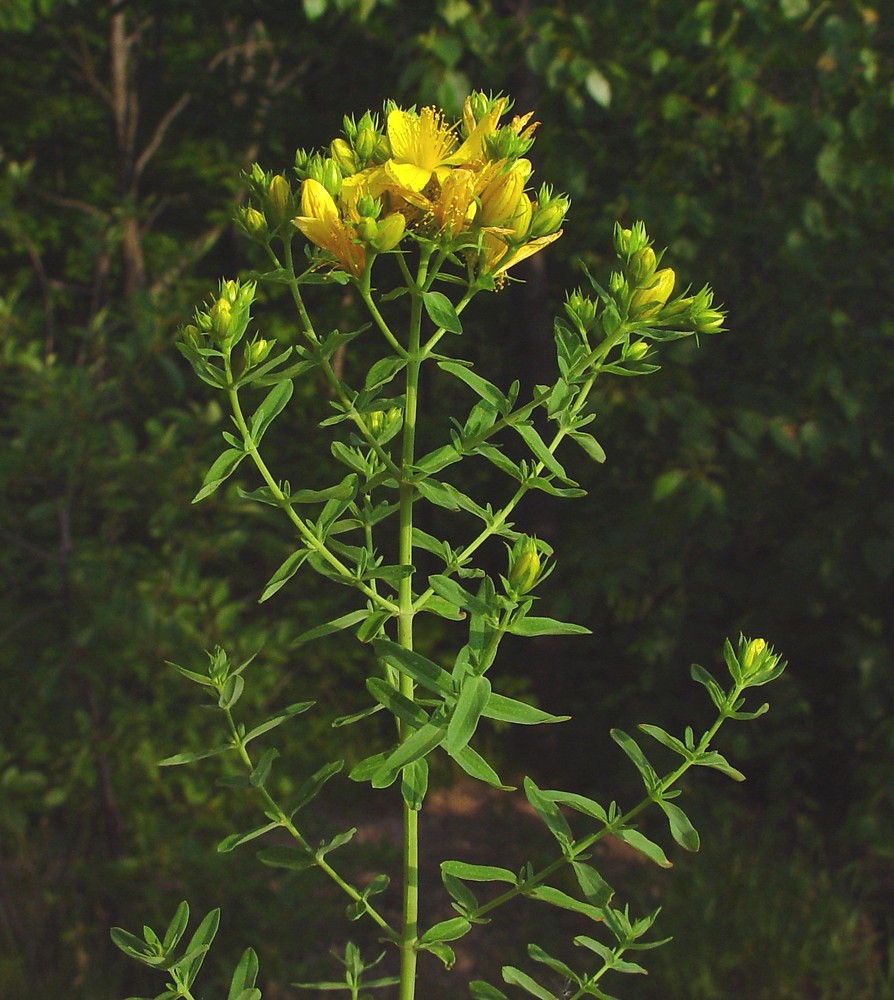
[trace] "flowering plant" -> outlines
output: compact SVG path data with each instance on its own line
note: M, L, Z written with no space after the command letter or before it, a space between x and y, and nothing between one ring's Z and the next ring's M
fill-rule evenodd
M591 861L594 846L611 835L662 867L669 864L663 848L635 826L640 813L652 804L665 814L673 840L688 851L698 849L698 834L677 802L679 778L696 765L743 777L712 745L723 721L755 718L767 709L743 710L744 692L778 677L785 665L762 639L726 643L727 687L696 665L691 672L716 706L716 721L699 737L690 726L679 738L648 724L639 729L682 759L672 771L660 776L635 738L617 729L612 735L644 781L645 797L627 809L572 792L542 789L525 776L524 795L556 841L556 858L539 870L527 862L520 871L444 858L440 876L456 916L421 926L418 817L425 804L431 755L442 752L473 779L510 792L494 766L474 746L477 729L493 721L515 725L555 724L566 720L497 690L492 670L503 636L572 635L587 628L534 613L534 593L551 571L549 544L515 528L510 518L531 490L562 498L583 494L558 457L560 448L602 463L605 452L588 430L592 389L600 375L649 375L656 344L723 328L710 288L674 295L676 280L640 224L614 230L618 266L604 289L588 276L591 291L573 291L555 325L557 377L521 402L518 381L501 390L458 353L464 312L476 294L500 290L514 266L559 239L570 200L545 186L530 194L531 163L526 159L537 129L530 113L510 118L508 99L474 93L454 127L435 109L407 110L388 104L383 115L349 119L326 153L296 153L298 187L255 166L247 179L253 202L239 213L240 227L263 247L272 268L257 280L287 285L300 322L301 346L283 349L257 333L247 336L257 282L228 281L184 330L180 348L199 378L227 396L236 432L224 432L225 448L206 474L195 501L211 495L247 461L261 481L244 499L280 508L293 534L295 549L271 577L260 600L271 598L304 567L355 592L356 608L297 636L300 643L349 629L368 650L368 708L335 724L358 724L380 710L394 717L394 739L355 765L347 777L400 798L403 815L401 920L392 924L379 903L390 882L383 873L358 886L343 877L333 855L352 840L353 828L314 846L303 831L300 812L344 765L333 760L308 778L291 801L280 801L269 780L278 750L255 743L313 706L302 700L253 725L236 716L248 668L216 648L203 672L176 666L179 673L202 688L222 714L227 738L207 750L177 754L161 762L165 767L230 753L257 797L266 821L251 830L226 835L217 849L227 852L279 830L292 844L261 849L263 863L292 870L316 868L345 892L351 918L371 920L397 955L393 970L366 975L373 966L353 943L345 950L343 982L296 984L306 989L345 990L354 1000L380 988L406 1000L416 996L419 954L429 953L451 968L454 942L490 921L494 912L522 896L573 912L604 939L582 934L573 939L585 955L577 969L531 943L528 956L570 983L568 997L605 997L604 976L645 971L627 955L662 943L644 939L658 914L633 919ZM335 412L320 422L343 474L335 484L294 489L260 452L264 434L290 403L294 381L313 372L326 381ZM218 926L218 910L207 915L184 947L190 908L182 902L164 934L111 932L120 949L168 975L164 1000L194 998L193 985ZM331 284L355 289L385 352L369 368L361 385L350 385L335 368L334 353L365 331L319 333L307 308L306 293ZM430 364L462 385L474 402L441 446L419 453L420 371ZM511 481L509 494L495 504L470 497L454 473L471 455L486 459ZM476 528L460 546L420 529L413 514L420 504L471 517ZM423 614L450 622L457 648L451 652L415 648L414 621ZM258 960L247 948L232 975L229 1000L256 1000ZM556 997L540 976L506 965L504 984L541 999ZM508 549L507 573L495 580L474 562L495 541ZM503 990L477 979L468 985L476 1000L506 1000ZM528 456L517 461L498 443L502 434L519 438ZM292 248L299 231L307 240L306 259L297 267ZM562 869L574 876L575 894L552 884ZM267 390L249 413L246 394ZM471 887L478 882L489 890L483 902ZM372 281L391 283L384 295Z

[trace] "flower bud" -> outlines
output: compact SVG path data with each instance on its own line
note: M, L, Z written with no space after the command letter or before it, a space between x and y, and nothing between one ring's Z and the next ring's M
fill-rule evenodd
M597 306L595 302L582 294L579 289L570 294L565 304L565 309L568 316L584 330L588 330L595 319Z
M616 299L622 298L627 292L629 286L625 277L621 272L615 271L610 274L609 281L609 290Z
M498 226L510 219L517 210L524 186L524 179L520 172L510 169L497 176L484 190L481 195L481 208L477 218L482 226Z
M220 339L226 339L229 333L229 328L232 315L232 309L231 304L226 298L220 297L212 306L210 310L210 315L212 322L212 328Z
M657 262L656 254L651 247L647 246L637 251L631 258L628 270L629 279L632 284L637 287L647 284L655 273Z
M376 234L370 241L373 248L379 252L387 252L399 244L404 235L406 228L406 220L402 214L395 212L378 223L378 230Z
M570 205L569 199L561 196L548 201L535 211L528 232L528 238L534 239L556 233L562 225Z
M378 226L375 220L368 216L362 216L356 226L357 237L365 242L372 242L378 233Z
M326 189L333 198L337 197L340 190L342 182L342 174L338 163L330 157L325 160L323 165L321 182Z
M649 345L644 341L638 341L630 344L623 353L624 360L638 361L645 357L649 350Z
M344 175L349 176L358 172L359 168L356 156L354 152L345 140L341 139L334 139L330 145L330 153L332 158L338 165Z
M618 222L615 226L613 239L616 252L619 256L624 257L628 255L632 231L631 229L623 229Z
M756 672L756 668L760 666L759 659L767 647L766 641L761 638L750 640L747 645L741 660L741 664L744 674L747 675Z
M515 212L510 219L506 220L506 228L510 229L513 238L521 240L528 236L533 215L533 205L531 200L526 194L522 194L518 202Z
M275 175L269 183L267 194L273 223L277 226L290 217L292 197L290 185L283 175Z
M659 313L672 293L676 279L674 270L666 268L656 272L650 284L646 287L638 288L633 294L630 301L629 314L631 318L643 320L653 318Z
M362 125L358 130L355 142L355 149L357 156L362 163L368 162L374 155L376 151L377 141L377 136L375 131L371 126Z
M245 358L248 366L254 366L259 364L265 360L270 353L273 347L273 342L265 339L257 339L245 347Z
M262 240L266 239L267 233L267 223L263 214L252 206L240 212L240 220L244 228L249 235L257 239Z
M508 578L509 589L517 595L522 595L530 591L536 584L541 572L541 563L540 554L535 539L525 535L516 542L510 554L510 564Z

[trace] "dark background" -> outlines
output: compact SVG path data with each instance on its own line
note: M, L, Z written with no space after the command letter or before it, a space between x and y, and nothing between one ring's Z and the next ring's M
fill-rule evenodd
M181 898L224 909L223 942L208 961L209 992L247 943L259 949L265 997L294 997L290 981L335 972L327 950L360 926L337 924L340 906L316 880L275 880L245 854L217 856L216 841L257 821L248 802L215 785L216 764L159 772L158 758L217 741L216 721L164 659L201 669L203 651L220 642L236 657L265 648L245 702L248 717L309 697L321 704L283 737L282 787L339 754L362 757L375 729L331 731L331 717L364 704L365 648L344 640L291 650L293 635L348 608L344 595L301 573L270 603L255 600L291 546L283 525L239 501L234 485L195 508L189 504L227 426L216 397L193 377L173 347L176 328L217 283L261 263L230 222L250 163L287 172L297 146L320 147L340 132L342 114L431 100L455 116L470 88L507 92L542 123L533 155L539 176L574 198L565 235L484 306L461 347L495 383L549 381L552 317L581 277L578 259L604 280L611 264L611 225L642 218L685 284L710 282L729 311L728 334L668 348L655 378L604 381L593 429L609 453L607 464L579 469L587 499L531 503L517 521L556 546L558 569L541 591L543 613L589 624L593 637L508 644L500 667L506 686L576 719L543 733L488 738L506 772L531 773L543 784L631 802L641 789L607 731L649 721L676 730L708 721L708 705L687 674L693 660L715 669L724 636L763 635L791 661L787 675L767 690L769 716L723 732L719 748L750 777L744 786L701 775L685 787L704 848L666 873L607 858L619 896L640 914L662 904L658 928L676 941L643 957L652 974L606 985L609 991L640 998L876 998L894 995L889 941L894 890L892 656L894 310L894 35L890 11L856 0L595 0L558 3L358 0L5 1L0 8L0 422L0 680L0 996L96 1000L163 988L111 949L108 925L163 924ZM431 825L448 856L460 843L498 865L547 848L516 818L496 837L504 804L473 802L462 842L447 818ZM326 478L313 427L327 411L322 386L302 381L276 443L284 465ZM470 939L475 973L499 978L498 961L524 962L521 944L553 934L525 912L517 921ZM264 334L287 343L296 336L286 303L268 291L257 312ZM338 780L323 805L322 832L352 813L357 788ZM351 865L394 866L386 828L372 830ZM331 325L347 324L357 305L319 302ZM349 374L370 360L357 340L342 359ZM426 389L445 411L455 402L441 384ZM460 972L438 997L463 991ZM480 479L481 496L506 487Z

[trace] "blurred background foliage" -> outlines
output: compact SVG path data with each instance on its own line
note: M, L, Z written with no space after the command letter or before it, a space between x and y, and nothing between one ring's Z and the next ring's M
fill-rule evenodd
M492 298L463 347L507 380L520 359L528 385L551 360L551 319L586 265L606 276L613 222L643 219L684 283L709 281L730 312L729 333L705 346L672 345L656 378L605 382L596 427L610 461L582 472L588 499L528 507L528 524L557 548L558 568L543 596L554 614L591 625L592 638L509 647L501 669L511 675L513 654L534 665L528 690L549 708L574 711L577 722L504 748L505 757L547 784L627 797L638 791L607 737L608 726L648 721L671 727L702 720L686 672L692 659L713 666L724 635L763 634L791 660L765 720L725 735L724 749L750 777L747 787L693 786L705 849L666 877L640 876L639 906L665 905L677 942L653 954L651 985L629 984L639 998L876 998L894 995L889 943L894 892L894 620L894 309L894 21L884 5L856 0L481 0L179 0L3 0L0 78L0 491L0 661L5 693L0 740L0 996L94 1000L141 988L108 946L107 925L160 922L185 895L198 907L221 904L234 948L257 945L274 999L306 971L302 954L330 946L301 923L320 914L291 882L277 887L300 926L296 936L267 897L250 854L222 866L212 847L224 834L252 823L250 807L213 784L214 766L159 773L158 758L215 740L215 724L162 661L197 665L216 642L240 658L263 646L247 711L313 696L322 704L286 741L282 782L297 781L336 753L331 716L361 705L359 650L349 644L290 649L290 639L344 601L301 574L270 603L255 604L264 582L291 548L281 524L240 503L234 488L195 508L189 505L226 424L213 396L190 378L173 347L176 328L219 279L260 265L228 221L241 196L240 168L288 169L296 146L320 146L337 134L343 113L398 102L436 102L455 115L470 88L507 92L542 122L535 151L538 174L575 199L564 239L528 264L524 281ZM327 403L321 385L300 382L289 424L276 443L294 479L325 461L308 444ZM265 336L295 338L287 303L268 292L259 313ZM333 326L356 310L349 298L327 305ZM367 360L357 340L343 361L348 371ZM447 412L455 402L440 383L428 388Z

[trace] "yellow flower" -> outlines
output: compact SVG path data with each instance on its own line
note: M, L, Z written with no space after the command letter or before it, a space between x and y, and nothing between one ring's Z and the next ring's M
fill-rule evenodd
M452 167L471 164L484 158L484 139L494 132L498 120L505 108L505 101L499 101L474 126L471 132L462 144L458 144L454 128L446 123L441 113L430 107L423 108L418 114L398 109L391 111L388 116L386 129L392 156L384 165L385 172L396 187L418 193L424 189L434 175L441 182Z
M323 185L312 178L307 178L302 185L301 204L302 215L294 219L294 223L309 240L329 253L341 266L344 270L359 278L365 269L366 257L364 248L355 240L353 232L342 219L335 201Z
M495 233L485 230L482 236L483 259L481 261L481 272L496 277L502 276L512 266L532 256L562 236L563 230L545 236L539 237L517 246L511 247Z
M460 234L474 218L476 210L475 196L477 178L473 171L461 167L450 171L442 180L438 198L432 203L430 212L439 232L454 238Z

